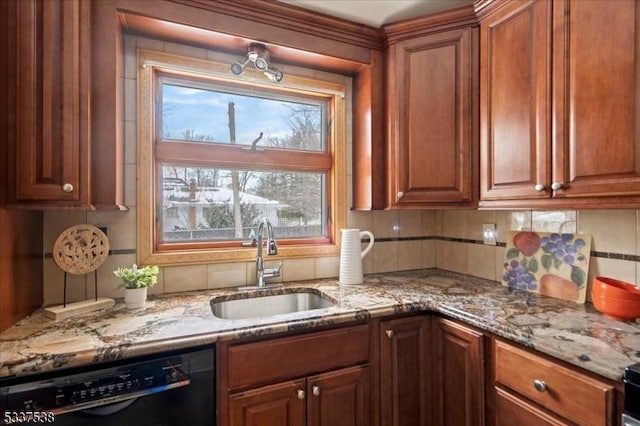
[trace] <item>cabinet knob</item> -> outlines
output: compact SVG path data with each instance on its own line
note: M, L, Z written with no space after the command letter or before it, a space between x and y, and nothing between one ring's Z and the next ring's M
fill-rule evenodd
M553 182L551 186L551 189L555 191L561 189L563 186L563 184L559 182Z
M73 191L74 189L73 185L69 183L65 183L64 185L63 183L62 189L64 192L69 193Z
M535 380L534 381L534 386L537 391L541 392L545 392L547 390L547 386L546 383L542 380L537 379Z
M542 192L546 189L545 186L545 185L539 183L535 185L534 188L537 192Z
M297 393L297 398L300 400L304 400L305 398L305 391L303 390L298 390Z
M320 387L316 385L312 387L312 394L315 396L319 396L320 394Z
M397 196L398 200L399 199L404 197L404 193L402 191L398 191Z
M394 336L394 331L392 330L386 330L386 334L388 338L393 338Z

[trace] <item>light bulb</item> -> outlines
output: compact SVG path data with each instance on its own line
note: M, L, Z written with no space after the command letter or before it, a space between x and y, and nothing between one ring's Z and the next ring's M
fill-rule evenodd
M240 75L243 74L244 70L244 65L238 62L232 63L230 67L232 74L236 75Z

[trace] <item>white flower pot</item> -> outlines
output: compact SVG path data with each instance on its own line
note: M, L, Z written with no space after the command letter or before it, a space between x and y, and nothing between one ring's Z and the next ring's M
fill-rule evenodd
M124 298L127 309L135 309L144 308L146 304L147 292L147 287L131 289L125 289Z

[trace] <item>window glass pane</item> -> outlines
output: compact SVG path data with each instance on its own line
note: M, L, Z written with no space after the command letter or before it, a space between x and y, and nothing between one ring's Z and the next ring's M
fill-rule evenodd
M159 197L162 206L161 225L161 242L248 240L264 216L272 223L276 238L300 238L323 237L327 235L326 198L326 177L324 173L273 171L231 170L165 165L159 166L163 186ZM235 204L237 198L240 204Z
M201 142L250 145L262 134L257 146L313 151L325 151L327 145L322 131L326 108L325 102L281 95L269 94L270 98L253 93L233 92L229 90L215 90L177 84L171 84L164 82L162 86L162 138L172 140L191 140Z

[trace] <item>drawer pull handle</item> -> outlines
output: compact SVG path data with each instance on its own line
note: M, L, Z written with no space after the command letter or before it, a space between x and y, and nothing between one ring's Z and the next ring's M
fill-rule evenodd
M304 400L305 398L305 391L303 390L298 390L297 393L297 398L300 400Z
M394 337L394 331L392 330L386 330L386 334L389 339L390 337L390 339Z
M544 185L542 184L536 184L534 187L534 189L538 192L542 192L546 189Z
M546 383L542 380L537 379L535 380L534 381L534 386L537 391L541 392L545 392L547 390L547 386Z
M74 188L72 184L68 183L66 183L62 186L62 190L67 193L73 192Z
M320 394L320 387L318 386L313 386L312 389L312 394L315 396L319 396Z
M400 191L398 191L397 196L398 199L400 199L404 197L404 192Z

